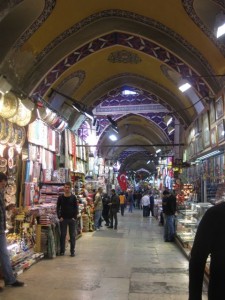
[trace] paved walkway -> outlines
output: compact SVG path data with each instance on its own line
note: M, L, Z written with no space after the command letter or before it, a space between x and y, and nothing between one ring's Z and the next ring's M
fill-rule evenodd
M0 299L9 300L125 300L188 300L188 261L174 243L165 243L163 240L163 227L158 225L158 221L154 218L142 218L142 210L136 210L132 213L128 213L126 209L124 218L118 214L119 219L118 230L109 229L104 226L100 231L89 233L83 233L83 236L77 241L76 250L76 257L71 258L68 251L64 257L56 257L55 259L43 260L32 267L19 276L19 279L26 282L25 288L15 288L7 287L0 295Z

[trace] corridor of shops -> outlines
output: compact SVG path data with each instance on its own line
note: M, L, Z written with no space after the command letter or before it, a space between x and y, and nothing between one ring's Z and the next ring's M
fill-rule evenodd
M26 283L25 287L19 289L8 287L0 294L0 299L9 300L59 300L63 299L70 300L151 300L188 300L188 262L181 251L175 243L165 243L163 240L163 228L154 217L142 218L142 210L136 209L130 214L126 209L124 217L118 214L119 221L118 230L108 229L103 223L100 231L83 233L82 237L77 240L76 249L76 256L72 258L67 250L65 257L58 256L52 259L43 259L18 277Z

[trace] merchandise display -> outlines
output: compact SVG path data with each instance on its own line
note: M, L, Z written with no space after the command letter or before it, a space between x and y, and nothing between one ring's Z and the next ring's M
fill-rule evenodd
M75 136L72 132L65 131L66 123L55 114L48 110L46 114L44 122L40 119L35 120L31 119L31 111L24 106L19 99L10 96L10 94L1 98L3 109L0 114L0 171L8 175L8 184L5 190L5 196L7 223L7 236L8 248L14 272L18 275L43 258L53 258L59 254L59 222L56 212L56 204L59 195L63 193L65 182L72 181L74 185L76 181L76 172L79 170L85 172L87 155L85 150L79 149L80 157L76 157ZM81 216L84 206L83 201L79 202L79 212L76 227L76 237L79 238L83 230L83 219ZM22 125L26 125L31 120L27 131ZM6 115L9 111L8 106L12 107L10 114ZM63 166L69 165L69 169Z
M198 225L200 221L207 209L208 209L213 206L212 205L211 203L193 203L189 202L186 206L186 209L182 209L178 210L178 215L176 219L176 241L178 245L186 256L189 259L190 255L191 250L195 237ZM209 267L210 258L208 258L205 270L206 276L207 274L208 276L209 272L208 265Z

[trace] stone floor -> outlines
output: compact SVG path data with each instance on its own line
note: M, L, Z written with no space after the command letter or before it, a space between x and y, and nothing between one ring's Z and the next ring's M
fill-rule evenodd
M188 261L174 243L167 243L163 242L163 227L158 225L158 221L154 218L143 218L141 210L134 210L133 214L126 211L124 218L118 214L119 222L118 231L109 229L104 226L101 230L91 233L84 233L82 237L77 240L76 249L76 257L70 257L68 252L64 257L57 257L54 259L41 261L19 276L19 279L26 283L25 287L21 288L6 287L0 295L0 299L7 300L124 300L188 300ZM203 299L207 299L204 294Z

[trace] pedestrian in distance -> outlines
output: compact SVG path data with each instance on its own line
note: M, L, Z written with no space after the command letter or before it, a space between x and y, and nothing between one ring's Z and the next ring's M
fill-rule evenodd
M110 207L110 226L107 228L114 228L116 230L118 225L117 212L118 214L120 204L119 199L115 191L115 189L112 189L111 192L111 196L109 205ZM114 222L114 227L113 225Z
M100 230L100 226L101 222L99 222L102 216L103 204L102 199L102 195L103 191L102 187L99 187L94 199L94 210L95 208L94 215L94 222L95 230Z
M168 191L165 190L163 193L164 198L163 205L163 211L165 220L164 221L164 241L167 242L172 242L174 241L175 231L175 223L176 203L176 197Z
M120 211L122 216L124 216L124 212L125 208L126 196L125 198L124 192L121 192L119 196L120 206Z
M149 214L150 198L147 192L143 195L143 196L141 200L141 204L143 208L143 217L148 217L149 215Z

